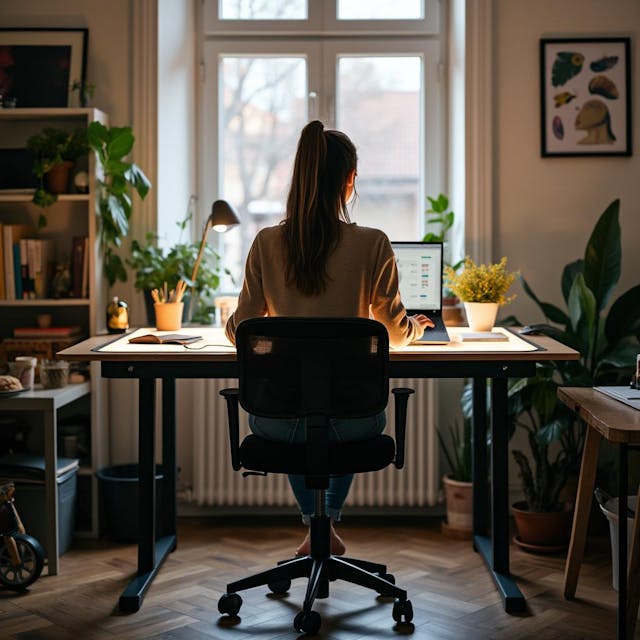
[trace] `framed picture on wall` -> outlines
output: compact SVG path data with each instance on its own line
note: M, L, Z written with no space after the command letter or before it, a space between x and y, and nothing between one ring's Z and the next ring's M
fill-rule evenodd
M86 70L86 57L88 34L88 29L4 29L0 30L0 92L3 98L3 106L20 108L35 107L69 107L71 89L75 82L84 87Z
M630 156L632 152L631 102L630 39L622 37L606 38L549 38L540 40L541 116L541 151L543 157L560 156Z

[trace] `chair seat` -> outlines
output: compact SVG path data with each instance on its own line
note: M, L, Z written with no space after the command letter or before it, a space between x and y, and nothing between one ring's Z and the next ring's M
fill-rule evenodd
M395 455L395 444L392 437L385 435L380 435L370 440L354 442L338 442L329 444L329 474L347 474L381 470L393 462ZM244 439L240 447L240 458L245 469L275 473L299 474L303 476L306 472L306 461L305 444L293 444L270 441L251 434Z

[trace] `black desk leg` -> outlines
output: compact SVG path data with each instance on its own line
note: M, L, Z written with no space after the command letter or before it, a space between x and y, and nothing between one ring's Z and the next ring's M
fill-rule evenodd
M487 464L487 411L486 378L473 378L473 408L472 431L472 471L473 493L473 535L488 536L487 510L488 502Z
M140 378L139 383L139 513L138 568L137 573L120 597L119 609L126 612L136 612L141 607L143 598L164 559L175 546L175 534L156 539L156 501L154 429L155 421L155 379Z
M627 630L627 617L626 613L628 584L627 569L627 555L628 533L627 529L628 507L627 502L628 480L628 443L619 443L619 482L618 493L619 497L618 514L618 595L617 622L617 640L626 640Z
M177 527L176 519L177 515L177 496L176 475L177 471L176 456L176 405L175 378L162 378L162 455L164 479L163 484L163 500L162 513L163 517L161 531L161 535L176 535Z
M492 378L491 461L491 539L480 535L473 537L476 547L483 557L503 600L505 611L509 613L523 611L526 606L525 599L509 572L509 520L508 497L508 440L507 377Z

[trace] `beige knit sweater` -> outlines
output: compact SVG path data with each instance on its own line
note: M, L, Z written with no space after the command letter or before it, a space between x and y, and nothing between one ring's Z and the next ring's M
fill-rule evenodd
M381 230L342 223L342 235L339 245L329 258L327 269L330 280L324 293L314 296L304 296L285 281L285 264L282 228L278 226L263 229L257 234L247 257L244 282L239 298L237 310L228 319L225 329L227 337L234 343L236 326L244 319L263 316L330 317L372 317L384 324L387 329L391 346L402 346L422 336L423 329L416 321L408 317L400 298L396 262L389 240Z

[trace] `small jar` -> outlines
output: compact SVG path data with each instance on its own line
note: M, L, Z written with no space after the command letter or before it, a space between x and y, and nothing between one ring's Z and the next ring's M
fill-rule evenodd
M106 319L107 329L109 333L124 333L129 327L128 307L127 303L115 296L107 306L106 313Z

